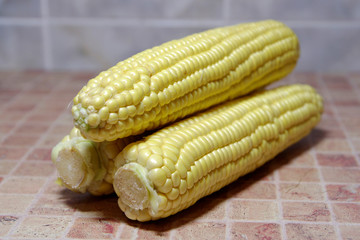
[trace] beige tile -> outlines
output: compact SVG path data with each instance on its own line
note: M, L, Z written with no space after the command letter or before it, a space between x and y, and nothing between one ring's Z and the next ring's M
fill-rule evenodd
M229 208L228 215L229 213L229 218L239 220L239 219L244 220L279 220L279 213L277 203L273 201L266 201L244 200L230 200L229 203Z
M328 195L329 200L336 201L358 202L360 202L360 184L330 184L326 186L326 190Z
M0 237L3 236L5 236L14 225L18 223L17 222L19 218L14 216L8 215L2 215L4 216L0 216Z
M350 154L333 154L323 153L320 153L316 154L317 159L320 166L335 167L354 167L358 166L358 164L354 155Z
M180 228L176 229L174 235L173 239L175 240L186 239L196 239L200 240L204 239L209 239L220 240L225 239L226 230L226 226L224 223L208 222L187 222Z
M0 206L2 206L0 209L0 214L4 215L11 214L23 214L30 204L32 203L34 196L30 195L13 194L9 195L0 195Z
M351 152L351 149L349 144L346 139L340 138L324 138L320 141L319 141L315 147L315 148L317 151L328 152Z
M290 223L285 225L286 231L287 239L298 240L314 239L319 240L335 240L337 239L335 230L333 226L328 224L310 224L294 223Z
M53 217L28 216L24 220L17 228L12 234L11 236L17 238L42 238L53 239L61 237L64 233L67 227L71 221L71 218L67 217Z
M71 203L71 199L61 194L56 195L52 194L42 194L35 204L32 205L29 211L30 214L37 215L45 215L43 216L51 215L62 216L75 214L76 208L72 207L70 203Z
M213 198L209 196L199 200L199 201L189 208L185 210L182 211L174 216L175 218L186 219L193 219L214 220L220 220L225 218L225 212L227 201L226 199Z
M288 220L307 221L313 222L320 221L330 221L331 219L330 212L325 203L321 203L301 202L284 202L282 203L283 209L283 215L284 219Z
M348 240L354 240L358 238L359 238L360 234L360 229L358 225L352 225L354 226L348 225L341 225L339 226L342 238Z
M337 222L346 223L344 222L351 223L360 223L360 205L357 203L334 203L333 205L332 203L333 210L336 217Z
M31 161L27 161L22 163L18 166L13 174L13 175L18 176L48 176L52 175L55 171L55 167L52 162L47 162Z
M43 186L47 179L46 178L28 177L8 177L0 186L0 193L5 193L34 194L40 191L41 187Z
M285 167L280 169L279 169L278 173L281 181L285 181L302 182L319 182L320 180L318 170L315 168L305 168Z
M141 225L138 230L136 239L139 240L143 240L164 239L170 239L170 232L172 229L171 227L172 221L168 221L165 219L162 220L154 222L148 222L144 224Z
M276 199L276 188L275 184L266 182L267 181L259 181L253 182L249 181L247 182L243 182L239 181L239 183L232 185L233 187L228 190L228 196L232 198L254 199Z
M9 136L3 141L3 145L6 146L15 146L13 147L20 146L25 146L29 147L33 145L34 145L39 138L39 135L29 135L17 134L13 134Z
M21 160L21 158L25 155L29 148L21 146L20 148L19 146L13 147L5 147L1 145L0 146L0 160Z
M320 184L314 183L308 183L301 182L297 183L280 183L280 191L281 197L282 199L291 200L308 200L319 201L324 200L324 196L322 188Z
M0 161L0 175L6 175L10 173L18 163L17 161L1 160Z
M262 223L242 222L235 222L231 224L230 235L230 239L237 240L248 240L269 239L281 239L281 232L280 227L278 224L274 223Z
M113 219L97 218L77 218L73 224L67 236L69 238L75 238L106 239L112 239L115 237L118 226L120 224Z
M359 183L360 181L360 169L356 169L348 168L349 169L343 168L322 168L321 170L323 177L326 182L343 183Z

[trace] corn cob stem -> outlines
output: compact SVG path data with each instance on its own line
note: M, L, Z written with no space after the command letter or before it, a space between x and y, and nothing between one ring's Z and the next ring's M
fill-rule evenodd
M113 140L157 128L173 121L222 102L248 93L253 90L264 86L285 76L295 67L299 54L299 48L297 39L294 33L282 23L274 21L264 21L255 23L245 24L211 30L182 39L173 41L146 51L120 63L91 80L87 84L74 99L74 104L72 110L75 126L80 129L85 137L94 141Z
M88 192L94 195L101 195L113 193L113 188L112 184L113 180L113 176L115 172L114 159L119 152L129 143L140 139L140 136L132 136L110 142L107 141L98 143L85 139L77 128L73 128L68 136L66 136L53 148L51 156L53 162L58 172L58 183L75 192Z
M311 86L301 85L294 85L261 92L243 99L237 99L229 103L217 107L209 111L176 123L158 131L142 140L128 145L115 159L116 171L113 184L115 191L119 197L118 204L127 217L141 221L155 220L174 214L192 205L201 198L216 191L267 162L290 145L307 135L320 119L322 111L322 99Z

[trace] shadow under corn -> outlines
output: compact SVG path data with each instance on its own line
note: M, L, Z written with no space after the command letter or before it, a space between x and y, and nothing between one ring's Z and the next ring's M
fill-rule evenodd
M199 219L218 220L225 217L225 202L236 195L249 188L255 183L261 180L266 181L270 181L274 179L273 175L276 170L284 166L289 164L304 153L314 147L326 137L326 131L315 128L308 136L291 146L261 167L237 180L229 185L214 193L197 201L193 206L167 218L154 221L141 223L127 219L123 213L119 208L117 204L117 196L113 194L106 196L95 197L88 194L83 194L69 193L72 195L66 202L69 206L84 214L88 214L107 219L110 218L118 222L121 222L133 227L148 231L154 232L160 236L164 236L170 231L181 227ZM67 195L69 194L68 189L62 192Z

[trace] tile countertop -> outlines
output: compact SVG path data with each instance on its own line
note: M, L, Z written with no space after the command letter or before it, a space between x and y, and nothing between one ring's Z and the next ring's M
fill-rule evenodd
M296 73L275 84L296 83L307 83L312 85L323 95L325 102L325 111L321 122L310 135L285 151L264 166L219 191L201 200L192 207L166 219L148 223L140 223L127 220L117 206L117 196L98 197L73 193L54 184L56 173L50 159L51 148L73 127L69 108L72 98L93 74L89 73L0 72L0 239L108 239L112 238L125 239L276 239L360 239L360 74L326 74Z

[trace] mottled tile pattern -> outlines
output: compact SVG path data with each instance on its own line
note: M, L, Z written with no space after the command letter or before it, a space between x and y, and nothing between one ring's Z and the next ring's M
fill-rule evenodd
M360 129L356 109L360 108L360 74L315 74L307 72L293 74L275 85L294 83L305 83L316 87L325 99L325 110L322 121L308 136L278 155L275 159L217 192L200 200L189 208L173 216L155 222L143 223L128 220L118 207L116 195L97 197L86 194L74 193L56 184L56 172L51 160L51 148L72 129L71 115L68 103L85 82L95 74L91 73L69 73L65 72L53 73L35 71L33 72L0 72L0 99L4 100L0 106L0 151L0 238L5 240L26 239L204 239L270 239L274 240L303 239L358 239L360 226ZM350 90L351 94L345 94Z

